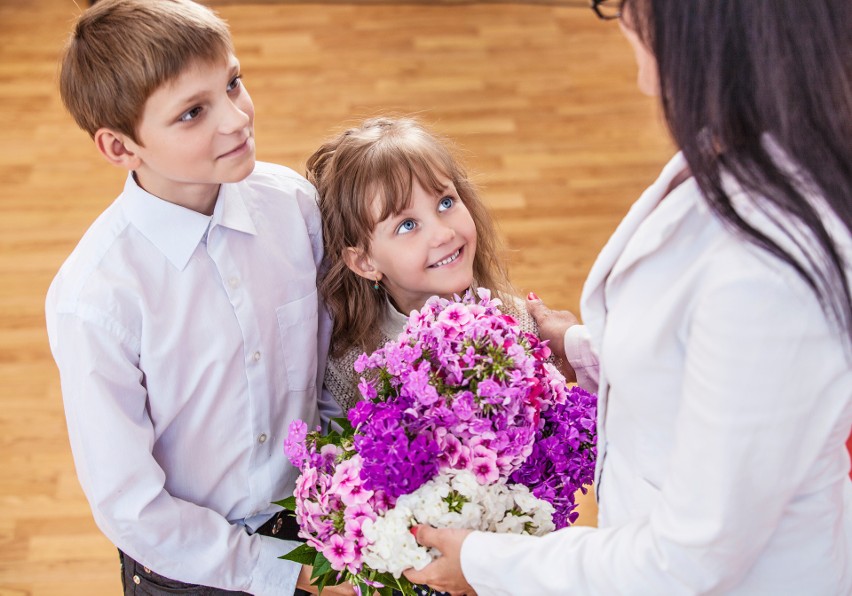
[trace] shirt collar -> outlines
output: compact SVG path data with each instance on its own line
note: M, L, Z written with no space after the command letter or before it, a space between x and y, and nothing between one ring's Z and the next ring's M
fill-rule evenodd
M211 228L217 225L256 236L257 230L241 193L245 186L241 183L234 184L222 184L210 224Z
M408 315L402 314L397 310L386 296L386 314L381 326L382 333L387 337L395 340L403 330L408 320Z
M208 216L159 198L147 192L138 185L131 172L127 178L121 199L132 223L177 269L183 270L197 247L207 233L208 228L218 225L251 234L256 234L256 229L240 192L239 184L221 184L212 216Z

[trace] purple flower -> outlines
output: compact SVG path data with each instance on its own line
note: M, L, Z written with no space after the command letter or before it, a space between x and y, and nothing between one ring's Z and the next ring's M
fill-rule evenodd
M541 413L541 422L537 428L531 453L522 466L513 473L510 480L529 486L534 495L551 503L555 507L554 522L558 529L576 521L574 493L578 490L586 491L585 487L593 482L595 463L597 453L595 428L596 397L576 385L563 393L561 403L550 403Z

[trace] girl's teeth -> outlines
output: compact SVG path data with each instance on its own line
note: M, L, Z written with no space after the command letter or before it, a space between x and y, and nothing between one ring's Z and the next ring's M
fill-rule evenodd
M439 267L450 263L457 259L460 253L460 250L455 253L449 257L433 265L433 267Z

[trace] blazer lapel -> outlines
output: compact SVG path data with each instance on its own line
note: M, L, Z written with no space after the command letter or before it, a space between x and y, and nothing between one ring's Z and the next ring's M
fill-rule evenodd
M581 311L584 324L588 326L593 338L601 338L605 315L604 292L605 283L617 265L618 270L623 270L625 266L623 256L628 243L631 243L639 227L657 206L672 180L687 165L681 153L677 153L664 168L657 180L647 189L633 205L599 254L585 282L581 299ZM642 242L639 259L661 244L662 237L655 240L650 238ZM635 262L632 253L628 261Z

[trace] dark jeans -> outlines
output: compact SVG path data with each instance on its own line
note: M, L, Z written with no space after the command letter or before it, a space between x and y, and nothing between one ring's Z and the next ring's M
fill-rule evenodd
M163 596L175 594L190 596L224 596L243 595L247 593L181 582L163 576L143 566L124 553L119 550L122 578L123 592L125 596ZM282 511L273 516L270 520L257 530L257 534L290 540L302 540L297 536L298 526L294 518ZM297 589L294 596L307 596L307 592Z

